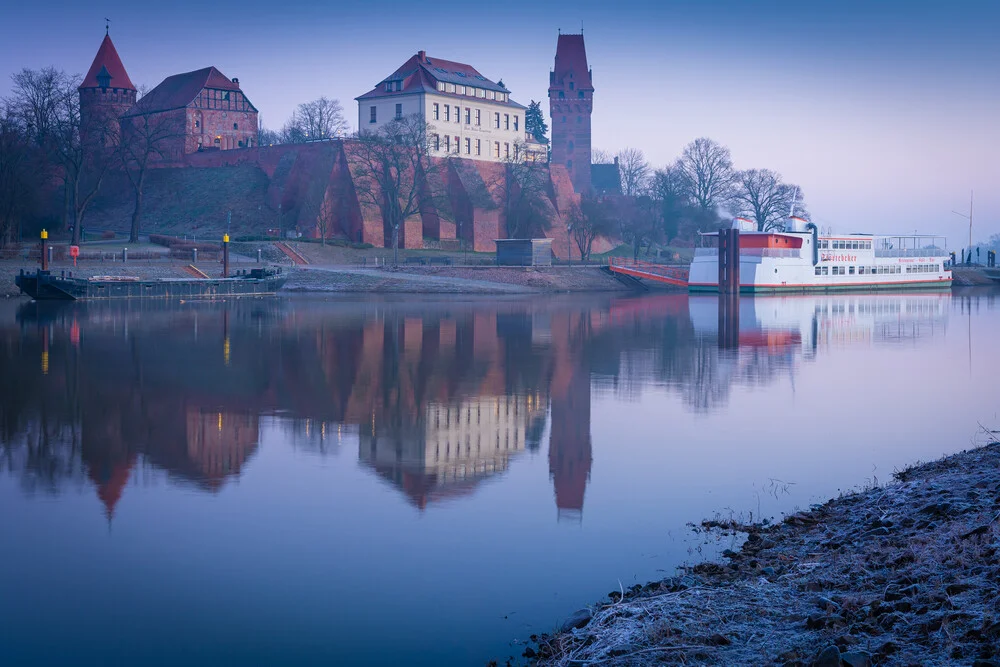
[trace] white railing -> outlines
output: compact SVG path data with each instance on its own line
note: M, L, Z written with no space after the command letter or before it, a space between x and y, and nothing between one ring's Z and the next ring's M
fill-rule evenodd
M936 258L947 257L947 252L938 248L925 248L923 249L876 249L874 253L876 257L917 257Z
M793 258L797 259L802 257L801 249L783 248L741 248L740 252L741 256L754 257L779 258Z

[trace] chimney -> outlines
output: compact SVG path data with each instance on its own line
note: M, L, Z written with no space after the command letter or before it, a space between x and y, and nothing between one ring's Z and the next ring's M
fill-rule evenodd
M239 79L234 77L232 80L233 83L237 85L239 85Z
M423 49L417 52L418 61L422 63L426 61L426 53Z
M615 156L614 159L614 165L617 167L619 163L619 160L618 156Z

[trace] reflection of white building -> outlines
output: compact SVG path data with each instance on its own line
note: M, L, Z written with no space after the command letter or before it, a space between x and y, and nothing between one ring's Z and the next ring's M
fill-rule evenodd
M916 293L912 294L848 294L833 296L805 295L744 298L739 301L737 317L720 318L720 299L715 296L690 296L689 311L695 333L701 341L698 347L694 375L684 388L686 400L702 410L726 403L731 385L757 385L766 383L781 375L794 374L798 358L815 359L818 349L854 345L870 345L929 337L945 330L951 294L947 293ZM724 340L722 326L736 327L735 346L725 351L715 344L705 345L706 340Z
M520 396L473 396L454 404L431 403L425 408L422 423L398 431L373 429L375 433L362 435L359 447L359 459L402 488L418 506L423 507L430 501L444 497L470 493L475 483L481 479L506 470L510 459L529 447L535 450L547 410L547 403L538 395Z

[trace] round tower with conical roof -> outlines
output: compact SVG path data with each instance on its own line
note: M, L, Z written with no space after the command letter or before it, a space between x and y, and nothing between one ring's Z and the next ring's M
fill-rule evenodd
M137 91L131 81L107 31L93 62L79 89L80 103L81 137L85 147L99 137L103 144L111 143L113 137L119 130L119 118L136 103Z

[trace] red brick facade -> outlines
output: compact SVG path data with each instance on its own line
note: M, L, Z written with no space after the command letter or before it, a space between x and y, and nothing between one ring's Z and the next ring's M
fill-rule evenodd
M564 166L569 174L576 192L587 193L591 191L591 116L593 108L593 94L592 73L588 66L583 35L567 35L559 34L554 68L550 75L549 98L552 133L551 150L551 163Z

